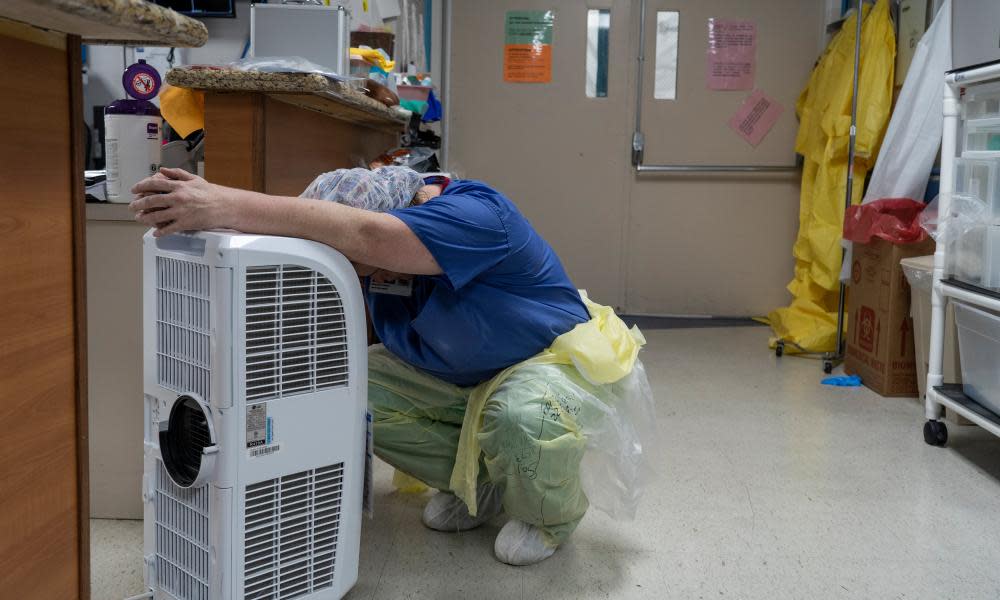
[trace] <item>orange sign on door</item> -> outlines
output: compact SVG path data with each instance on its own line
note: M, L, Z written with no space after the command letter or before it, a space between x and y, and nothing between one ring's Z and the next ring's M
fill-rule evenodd
M554 18L554 11L507 11L505 23L505 42L503 76L504 81L523 83L546 83L551 81L552 65L552 34Z

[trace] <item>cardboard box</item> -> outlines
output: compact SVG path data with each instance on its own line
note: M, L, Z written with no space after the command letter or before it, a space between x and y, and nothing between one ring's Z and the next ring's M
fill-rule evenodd
M916 397L919 393L914 345L913 324L910 315L910 290L900 263L900 259L933 253L934 243L931 239L921 243L898 245L876 239L868 244L854 244L852 269L847 308L848 322L848 334L846 346L845 369L846 373L860 375L866 386L884 396Z

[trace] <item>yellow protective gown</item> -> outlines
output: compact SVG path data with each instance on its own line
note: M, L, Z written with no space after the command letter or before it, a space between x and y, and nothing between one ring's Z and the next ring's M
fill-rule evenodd
M790 306L773 311L767 318L776 336L771 341L772 348L779 338L793 344L787 351L823 352L836 350L836 329L841 259L841 244L849 151L856 21L853 14L827 47L797 102L796 109L800 122L795 148L804 158L800 200L800 228L792 251L796 261L794 278L787 287L793 296ZM873 166L888 123L891 110L895 55L895 37L887 0L880 0L872 9L866 7L862 29L857 114L856 147L852 204L861 203L866 176Z
M450 485L456 496L465 501L474 516L477 510L476 486L479 479L480 434L483 418L483 412L489 399L513 374L526 368L541 365L572 365L587 382L596 385L613 384L633 372L640 349L647 342L638 327L629 329L611 308L592 302L584 292L582 298L591 316L591 320L556 338L551 346L532 358L507 368L491 379L479 385L471 393L465 414Z
M632 518L640 494L642 474L642 441L651 439L654 422L651 393L638 353L645 341L639 329L629 329L610 308L591 302L583 295L591 320L556 338L548 349L476 386L462 389L409 366L380 345L369 350L369 406L373 419L374 452L407 476L396 477L393 482L419 492L421 482L442 490L450 490L467 503L470 513L477 514L477 486L489 481L503 489L502 505L510 517L541 528L549 545L558 545L570 535L591 505L619 517Z

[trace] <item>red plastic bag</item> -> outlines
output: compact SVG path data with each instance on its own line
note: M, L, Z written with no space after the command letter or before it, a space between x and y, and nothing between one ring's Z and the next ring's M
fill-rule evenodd
M919 216L926 204L909 199L882 199L873 202L849 207L845 215L843 238L853 242L864 244L869 243L874 236L896 244L914 243L922 241L928 237L919 220Z

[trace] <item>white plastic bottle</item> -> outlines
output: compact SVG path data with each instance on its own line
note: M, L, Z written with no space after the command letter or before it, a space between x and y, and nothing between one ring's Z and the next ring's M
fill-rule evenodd
M155 173L160 165L162 134L162 120L159 109L148 100L155 96L160 86L160 78L155 69L142 60L125 70L122 80L126 93L133 98L115 101L105 109L105 133L106 181L107 201L117 203L129 203L132 199L131 188L139 181Z

